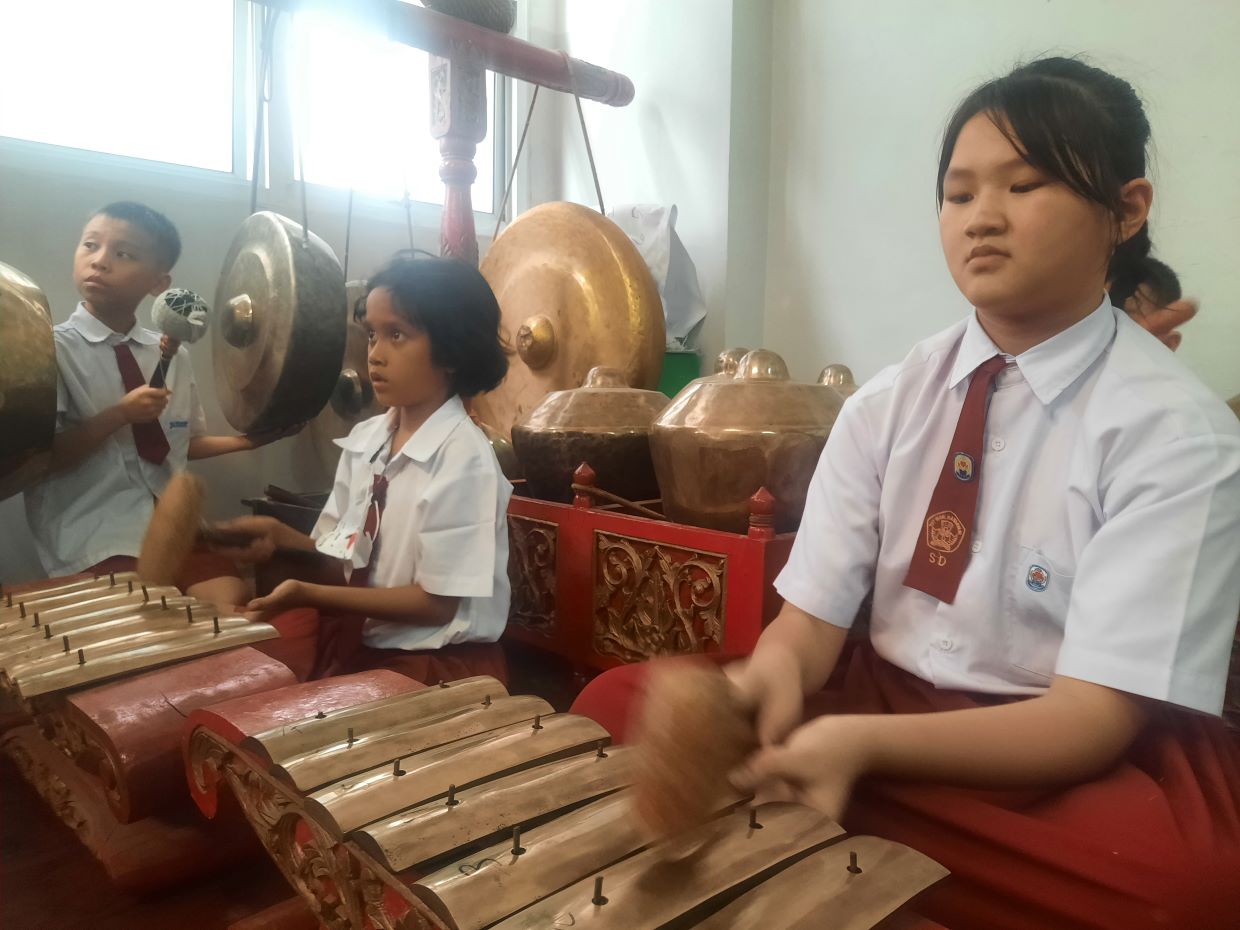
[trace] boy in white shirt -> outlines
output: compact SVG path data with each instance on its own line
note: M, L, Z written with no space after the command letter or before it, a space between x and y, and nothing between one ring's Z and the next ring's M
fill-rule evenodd
M163 389L147 386L160 357L160 334L139 325L135 315L140 302L167 289L182 246L175 226L162 214L137 202L116 202L103 207L87 221L74 256L73 280L82 300L68 320L54 328L58 370L57 430L52 447L51 476L25 495L27 517L42 565L50 576L132 569L156 500L173 473L184 469L187 461L255 448L279 436L208 436L187 350L182 346L170 365ZM194 596L226 605L244 602L248 594L231 561L204 551L193 554L177 585Z

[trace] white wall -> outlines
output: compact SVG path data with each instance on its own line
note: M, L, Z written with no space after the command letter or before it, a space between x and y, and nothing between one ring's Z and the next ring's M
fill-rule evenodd
M1240 5L1231 0L1010 0L998 4L975 0L830 0L776 0L773 34L773 91L766 341L786 356L795 377L810 378L827 361L847 362L861 380L901 357L910 345L968 312L943 263L937 237L934 186L940 132L956 102L981 81L1004 72L1019 60L1047 53L1078 53L1132 81L1147 102L1154 135L1156 200L1151 229L1156 252L1180 274L1186 293L1200 297L1203 310L1186 330L1180 356L1221 396L1240 394L1240 172L1240 123L1234 96L1240 85Z
M708 312L699 340L706 369L722 346L760 340L765 267L768 98L771 7L768 0L637 0L605 4L592 0L564 0L562 45L571 55L630 76L635 86L635 100L625 108L583 103L605 203L675 203L679 209L677 229L696 265ZM558 97L558 141L563 161L561 198L595 206L597 202L575 106L571 98Z

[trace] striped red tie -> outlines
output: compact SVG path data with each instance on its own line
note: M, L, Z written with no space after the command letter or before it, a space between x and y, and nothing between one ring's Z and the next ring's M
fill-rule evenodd
M1002 356L996 355L974 370L948 454L927 510L925 520L903 585L925 592L945 603L953 603L971 553L971 541L980 485L986 413L992 386L997 374L1006 364Z

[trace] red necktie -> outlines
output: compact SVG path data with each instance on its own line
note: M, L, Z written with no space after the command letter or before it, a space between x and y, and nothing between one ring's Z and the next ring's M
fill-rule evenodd
M157 419L152 421L132 424L135 445L140 458L155 464L162 464L170 451L170 446ZM124 388L127 393L147 384L127 343L120 343L114 346L118 366Z
M368 507L363 529L363 533L372 540L370 555L366 566L355 569L349 577L349 584L353 586L368 586L370 574L376 562L378 550L378 541L382 512L385 505L388 482L384 475L375 475L373 479L371 501Z
M925 592L945 603L953 603L971 553L970 543L980 484L986 413L990 394L996 375L1006 364L1002 356L996 355L974 370L950 448L926 513L926 517L903 585Z

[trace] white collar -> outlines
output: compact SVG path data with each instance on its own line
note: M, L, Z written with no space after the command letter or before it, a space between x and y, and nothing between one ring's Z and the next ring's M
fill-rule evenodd
M159 345L161 336L143 327L135 320L135 324L127 333L121 334L112 329L87 310L83 301L79 303L67 321L83 338L92 343L110 342L114 344L131 341L144 345Z
M469 418L460 397L453 395L431 414L404 444L398 454L419 462L426 462L434 455L458 425ZM390 440L391 435L396 430L398 411L390 410L385 414L379 415L361 424L346 437L333 441L342 449L369 457L377 457Z
M1105 292L1102 301L1094 311L1067 329L1032 347L1014 359L1021 374L1044 406L1050 404L1093 363L1112 341L1117 327L1115 312ZM983 362L1001 352L985 332L974 313L967 322L949 378L949 388L953 388L967 378Z

